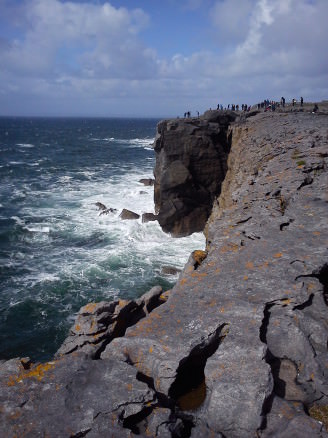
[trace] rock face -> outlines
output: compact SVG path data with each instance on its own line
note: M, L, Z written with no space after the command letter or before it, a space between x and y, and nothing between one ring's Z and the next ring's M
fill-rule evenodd
M234 113L228 112L208 111L202 118L166 120L159 123L157 129L157 134L154 145L156 156L156 166L154 171L155 181L154 192L155 208L158 215L158 220L163 230L175 236L185 236L197 231L202 231L211 211L214 199L220 192L221 184L224 179L227 168L226 162L230 149L231 141L228 130L230 124L236 117Z
M156 437L219 437L223 438L268 437L328 437L324 425L314 418L313 411L326 412L328 404L327 353L328 318L328 179L327 114L277 113L259 114L232 124L231 150L228 158L226 176L206 227L207 251L194 251L174 287L167 295L157 288L135 302L102 303L82 309L68 339L57 357L49 363L32 365L28 360L14 359L0 364L0 436L101 437L149 436ZM99 333L102 344L94 342Z

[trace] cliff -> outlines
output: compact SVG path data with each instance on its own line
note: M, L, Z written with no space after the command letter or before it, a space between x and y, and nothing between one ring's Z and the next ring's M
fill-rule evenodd
M212 209L214 199L220 192L227 168L227 159L231 145L231 137L228 132L232 121L236 119L236 114L229 111L222 113L215 111L209 111L199 118L193 118L170 120L165 120L158 124L154 148L156 155L156 165L154 171L155 180L154 193L155 209L158 214L158 220L163 230L179 237L203 230Z
M328 408L327 353L328 242L327 113L313 114L308 112L282 113L263 113L229 122L220 132L220 142L206 143L205 150L212 149L226 154L219 180L215 179L220 166L213 164L214 191L220 192L206 225L207 249L192 254L173 290L165 294L158 286L136 301L90 304L81 310L68 338L53 361L43 364L31 364L28 359L14 359L1 364L0 409L2 436L99 437L151 436L168 437L328 437L323 422ZM180 235L192 229L193 216L179 224L177 211L184 212L183 199L168 182L175 179L174 168L183 187L190 183L196 191L188 193L187 208L193 193L205 194L205 184L186 161L189 151L184 142L175 142L176 157L172 157L174 133L191 130L190 137L195 137L194 125L204 122L177 120L160 124L156 147L160 158L155 170L157 203L164 208L171 186L174 199L178 199L182 207L167 216L168 230ZM201 156L202 145L193 138L190 142L199 149L196 156ZM166 138L172 145L166 155ZM213 112L216 122L220 124L219 113ZM215 197L209 189L206 200ZM207 174L204 168L198 175ZM228 143L230 151L224 149Z

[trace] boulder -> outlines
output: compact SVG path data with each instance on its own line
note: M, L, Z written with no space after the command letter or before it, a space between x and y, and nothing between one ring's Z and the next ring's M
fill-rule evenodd
M140 217L140 215L134 212L127 209L123 209L120 215L120 218L124 220L132 220L139 219Z
M141 179L138 181L146 186L153 186L154 184L154 179L150 178L144 178L146 179Z
M152 213L143 213L142 216L142 222L145 223L152 221L157 221L157 215L156 215Z

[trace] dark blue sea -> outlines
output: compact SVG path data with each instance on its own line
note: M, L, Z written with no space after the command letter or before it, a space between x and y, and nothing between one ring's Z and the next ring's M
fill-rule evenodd
M0 360L20 356L28 356L35 360L46 360L52 357L66 336L77 312L86 302L138 297L156 284L170 289L178 277L161 274L163 266L182 268L192 250L205 247L203 234L196 234L177 240L162 232L157 222L142 223L141 219L135 220L121 220L119 216L124 207L137 213L154 212L153 187L144 186L138 180L152 177L156 157L152 148L158 120L152 119L5 118L0 119ZM100 215L95 202L100 202L118 211L105 215Z

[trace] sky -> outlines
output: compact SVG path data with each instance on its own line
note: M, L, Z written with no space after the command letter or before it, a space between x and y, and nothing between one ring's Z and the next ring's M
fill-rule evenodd
M254 104L267 98L278 100L283 96L289 101L302 95L305 101L320 101L328 98L328 0L58 0L0 0L0 116L21 116L160 117L181 116L188 110L193 115L221 104Z

